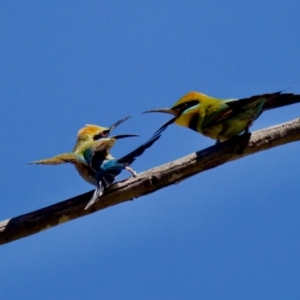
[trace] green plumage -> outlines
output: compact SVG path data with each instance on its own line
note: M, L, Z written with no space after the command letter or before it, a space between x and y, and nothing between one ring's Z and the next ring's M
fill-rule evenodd
M257 95L252 97L238 100L232 99L223 100L214 98L197 92L190 92L183 97L170 108L155 109L146 112L163 112L176 116L159 128L156 133L160 133L168 127L172 123L189 128L215 140L221 142L232 138L243 132L248 132L249 128L262 112L267 110L300 102L300 95L295 95L291 93L284 93L278 92L270 94Z

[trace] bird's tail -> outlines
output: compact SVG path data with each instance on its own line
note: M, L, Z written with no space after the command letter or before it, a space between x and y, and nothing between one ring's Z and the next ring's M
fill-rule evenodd
M292 93L282 93L283 91L273 93L257 95L247 98L240 99L227 101L226 104L233 110L238 111L242 108L248 105L257 101L265 100L263 104L262 111L268 110L285 106L293 104L300 102L300 95L296 95Z
M105 185L103 181L101 180L100 179L95 190L92 196L92 197L88 203L85 207L84 209L86 210L96 202L98 201L98 200L102 195L104 191L105 187Z
M295 94L291 93L284 93L278 92L280 93L269 94L263 95L267 99L263 107L264 112L266 110L285 106L298 103L300 102L300 95Z
M110 169L104 172L106 173L102 175L100 180L99 180L96 188L94 192L92 197L88 203L85 208L85 210L87 209L100 199L98 198L100 198L103 194L106 188L108 188L114 181L116 176L119 175L122 170L123 169Z

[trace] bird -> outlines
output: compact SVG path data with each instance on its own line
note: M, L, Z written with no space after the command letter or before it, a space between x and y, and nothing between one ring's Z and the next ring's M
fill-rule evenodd
M181 98L170 108L162 108L145 111L144 113L157 112L167 113L175 116L159 128L154 134L162 133L168 126L174 123L181 126L191 129L205 136L215 140L218 143L231 139L242 133L249 134L249 128L253 123L264 111L300 102L300 95L289 93L283 93L283 91L252 96L248 98L238 99L219 99L194 91L188 93Z
M98 200L108 186L114 182L116 176L120 174L124 168L134 176L138 175L129 165L158 139L160 135L152 136L149 140L139 147L120 159L116 159L110 154L110 150L118 139L139 136L134 134L125 134L108 137L112 130L120 124L129 118L129 116L118 121L108 128L95 125L87 125L79 130L76 143L73 152L69 152L57 155L51 158L44 159L31 162L29 164L35 164L54 165L66 163L70 163L74 165L82 178L89 183L96 186L96 189L91 199L85 209L89 207Z
M128 154L118 159L115 158L108 152L113 146L118 136L106 138L102 138L98 141L96 141L88 148L84 152L88 152L90 161L88 163L81 155L74 153L64 153L49 159L45 159L32 162L30 164L42 164L53 165L65 163L70 163L74 165L83 179L84 179L91 184L97 186L92 197L84 209L87 209L91 206L101 197L105 190L113 183L115 179L121 172L124 168L134 176L137 176L137 172L130 168L131 163L139 156L142 155L145 150L153 145L160 137L160 135L154 135L149 140ZM122 138L126 136L123 134Z
M126 117L116 122L108 128L96 125L92 125L88 124L82 128L78 131L77 138L73 151L60 154L53 157L39 160L28 163L31 164L56 165L60 164L69 163L73 164L81 177L86 181L94 185L98 184L95 180L96 172L92 165L93 152L95 148L101 149L103 157L110 155L109 151L117 140L128 137L134 137L139 135L132 134L118 135L108 138L109 134L119 125L131 117ZM108 141L110 141L110 147L101 147L101 145L105 145L109 144ZM100 152L97 154L100 155Z

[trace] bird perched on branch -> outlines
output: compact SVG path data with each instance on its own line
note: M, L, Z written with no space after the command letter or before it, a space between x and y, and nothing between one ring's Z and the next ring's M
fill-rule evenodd
M169 125L174 123L181 126L189 128L215 140L216 143L225 141L234 137L243 132L247 134L251 125L264 111L300 102L300 95L296 95L291 93L282 93L282 91L274 93L252 96L248 98L240 99L231 99L223 100L211 97L198 92L191 92L185 95L170 108L153 109L145 112L159 112L171 114L173 118L161 126L156 132L156 134L162 133Z
M119 159L112 157L110 153L110 150L118 139L138 136L133 134L119 135L109 137L109 133L115 128L130 117L128 117L118 121L108 128L94 125L87 125L79 130L76 143L73 152L64 153L51 158L31 162L30 164L39 164L54 165L66 163L70 163L74 165L83 179L97 187L91 199L85 209L89 207L98 200L108 186L113 183L116 176L120 174L123 169L128 170L135 177L137 173L128 166L158 139L161 135L156 135L139 147L125 156Z

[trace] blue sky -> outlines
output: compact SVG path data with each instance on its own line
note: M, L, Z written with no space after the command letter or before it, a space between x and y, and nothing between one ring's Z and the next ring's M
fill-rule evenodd
M2 108L0 112L0 162L1 220L41 208L93 189L81 179L72 166L28 166L27 162L72 150L78 129L87 123L107 126L127 115L135 116L119 127L115 133L137 133L143 137L120 141L112 151L116 157L123 155L146 140L169 116L156 114L140 115L143 110L171 105L187 92L195 90L220 98L236 98L291 88L289 92L300 93L300 46L299 1L215 1L0 1L0 99ZM299 299L300 295L300 232L299 143L294 143L236 161L195 176L183 182L132 202L125 203L1 247L0 261L1 299L58 299ZM134 169L140 172L212 145L213 141L184 128L171 126L157 143L133 164ZM255 130L300 117L300 104L262 114L251 129Z

